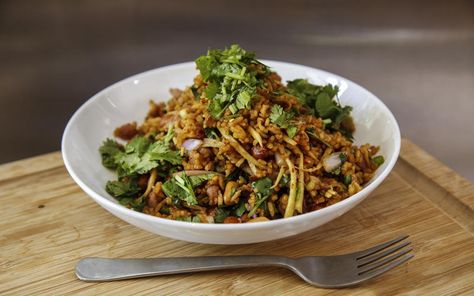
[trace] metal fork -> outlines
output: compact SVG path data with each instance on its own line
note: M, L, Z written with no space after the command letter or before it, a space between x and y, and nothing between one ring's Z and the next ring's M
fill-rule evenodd
M227 256L193 257L159 258L131 259L85 258L79 261L76 267L76 274L79 279L86 281L109 281L152 276L214 270L268 266L275 266L287 268L295 273L311 285L327 288L340 288L357 284L382 274L394 268L411 259L413 255L408 253L412 250L406 236L402 236L393 240L378 245L366 250L338 256L312 256L296 258L292 258L277 256Z

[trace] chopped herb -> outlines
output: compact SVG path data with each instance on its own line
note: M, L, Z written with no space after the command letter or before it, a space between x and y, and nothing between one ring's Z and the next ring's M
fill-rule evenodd
M230 212L229 211L222 208L217 208L215 211L214 221L217 223L223 223L224 219L229 216Z
M248 179L248 175L242 169L238 168L236 168L227 176L225 177L226 181L233 181L237 180L241 177L245 178L243 179Z
M168 125L168 129L167 133L162 140L164 143L169 144L171 141L174 135L173 127L170 123L170 125Z
M211 179L215 174L212 173L194 176L188 176L184 173L180 175L176 175L172 178L167 181L162 185L162 189L165 194L172 199L176 198L177 204L179 200L185 201L189 205L194 205L198 204L194 191L194 188L198 186L207 180Z
M169 215L170 213L170 209L168 205L163 205L165 206L162 206L160 210L158 211L162 214Z
M238 205L234 208L233 213L235 216L240 217L241 217L246 210L245 204L245 200L241 198L240 197Z
M288 112L284 111L283 107L277 104L274 104L271 109L270 120L271 122L276 124L280 127L283 128L287 128L290 124L289 120L293 119L293 114Z
M272 191L271 187L272 185L272 181L270 178L266 177L264 177L252 183L252 187L256 190L257 194L259 194L265 196L270 195Z
M144 136L138 136L134 138L125 146L124 151L116 152L114 156L115 168L120 172L119 176L130 176L136 174L144 174L148 172L152 169L161 165L165 162L176 165L181 164L181 157L178 150L173 150L170 146L170 142L173 136L172 128L170 128L166 136L161 140L152 143L152 140Z
M290 138L293 138L296 134L298 130L297 126L293 125L289 125L287 129L287 133Z
M377 156L373 158L372 157L373 162L377 164L379 166L381 166L384 162L384 157L380 155L381 156Z
M106 185L106 191L111 195L118 198L128 197L132 197L136 196L140 189L136 182L130 181L108 181Z
M124 206L129 206L133 200L133 198L129 197L126 197L119 199L119 203Z
M199 186L200 185L204 182L213 178L216 174L214 173L209 173L205 174L197 175L193 176L189 176L189 178L193 187Z
M106 168L111 169L116 169L117 165L115 160L115 156L120 153L124 150L123 146L114 140L110 139L106 139L103 143L101 147L100 146L99 151L101 155L102 163Z
M176 220L179 221L188 222L192 222L192 218L189 216L185 217L177 217Z
M272 184L272 180L268 177L264 177L252 183L252 186L256 192L256 195L257 199L254 206L248 215L250 216L250 217L254 215L257 210L272 193L274 189L271 189Z
M120 204L129 207L133 208L135 210L139 211L143 210L144 202L142 198L135 198L140 191L141 190L135 180L122 181L108 181L106 185L106 192L118 199Z
M341 153L340 152L339 157L341 161L341 165L342 164L347 161L347 155L345 153Z
M291 124L291 120L294 118L295 114L292 112L286 112L280 105L276 104L272 106L271 111L270 117L269 117L271 122L276 124L281 128L285 128L289 137L292 138L295 136L298 130L297 126Z
M314 85L303 79L296 79L287 83L288 92L298 98L302 104L306 105L310 109L310 113L322 118L325 127L336 131L339 131L348 138L352 140L352 134L354 130L350 114L353 108L349 106L342 107L338 101L334 99L339 91L338 86L334 86L330 84L323 86Z
M195 99L195 100L199 100L200 96L200 95L196 86L194 85L190 88L192 92Z
M245 51L237 45L233 45L223 50L209 50L207 54L196 59L196 65L203 79L208 84L204 91L205 95L210 101L208 109L212 116L217 119L228 109L234 114L242 109L251 107L251 101L256 93L256 87L261 81L257 76L268 73L268 68L256 60L254 53ZM263 70L259 71L255 65L263 65Z
M217 128L212 128L208 127L204 129L205 134L207 138L216 139L217 139L221 136L219 136L219 132Z
M349 175L345 175L343 181L344 184L347 185L351 184L352 180L352 176L350 173Z

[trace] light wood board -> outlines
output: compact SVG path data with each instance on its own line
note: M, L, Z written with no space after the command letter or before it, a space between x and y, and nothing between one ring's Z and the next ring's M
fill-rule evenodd
M225 246L196 244L172 240L142 231L114 217L92 201L71 179L64 168L59 152L0 166L0 295L61 295L65 294L136 295L146 294L165 295L335 295L392 295L397 294L430 295L468 295L474 291L474 186L409 141L403 140L400 159L394 170L379 188L361 204L345 215L321 227L301 235L273 242L236 246ZM106 283L84 283L74 276L74 264L81 258L88 256L119 257L147 257L258 254L294 256L341 254L358 250L393 238L402 234L409 234L413 244L415 258L380 277L353 288L338 290L327 290L310 286L289 271L276 268L258 268L166 276Z

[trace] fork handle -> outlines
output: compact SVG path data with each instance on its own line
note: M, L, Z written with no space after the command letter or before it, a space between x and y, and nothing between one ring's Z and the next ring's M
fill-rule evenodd
M89 281L109 281L169 274L228 269L235 268L241 268L261 266L275 266L288 267L292 259L284 257L274 256L212 256L208 257L184 257L128 259L120 259L98 258L92 257L81 259L76 266L76 275L80 280Z

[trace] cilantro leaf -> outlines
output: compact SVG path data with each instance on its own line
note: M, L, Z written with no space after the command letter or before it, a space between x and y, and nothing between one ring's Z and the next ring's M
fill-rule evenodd
M263 204L266 199L273 193L273 189L271 188L272 184L272 180L268 177L264 177L252 183L252 186L256 192L257 201L256 201L254 206L248 215L250 217L254 215L259 207Z
M241 217L244 213L246 210L245 204L245 200L241 198L240 200L239 198L239 203L237 205L233 210L233 214L238 217Z
M271 122L276 124L280 127L282 128L286 128L288 136L292 139L296 134L298 130L298 129L296 125L291 124L291 120L293 119L295 115L291 112L287 112L282 109L284 108L277 104L274 104L271 109L271 113L269 117Z
M189 205L197 205L197 200L194 192L194 188L200 185L204 182L212 178L215 174L212 173L194 176L188 176L184 173L180 175L176 175L167 181L162 185L162 189L166 196L173 198L177 198L180 200L184 201Z
M230 212L230 211L221 208L217 208L215 211L214 221L217 223L223 223L224 219L229 216Z
M200 185L204 182L213 178L216 174L214 173L206 173L208 174L204 174L192 176L189 177L192 185L194 187L196 187Z
M289 122L293 117L292 113L285 112L281 106L277 104L276 104L272 106L271 111L270 117L269 117L271 122L276 124L280 127L284 128L288 127L289 123Z
M270 195L272 191L271 187L272 185L272 181L270 178L266 177L264 177L252 183L252 187L256 190L257 194L264 196Z
M235 44L223 50L209 50L205 56L202 56L195 60L196 66L207 85L204 92L209 101L208 110L212 117L219 119L228 108L234 114L242 109L251 107L252 99L256 93L256 86L263 82L256 77L262 74L265 75L269 72L267 67L256 60L254 53L246 51ZM261 65L264 70L260 72L251 65Z
M373 162L377 164L379 166L383 164L384 162L385 161L383 156L380 155L372 158Z
M346 175L345 175L343 179L343 183L348 186L349 185L351 184L352 180L352 175L350 174Z
M164 137L162 141L166 143L167 144L169 144L171 141L174 135L173 127L170 123L170 125L168 125L168 129L167 133Z
M149 156L149 160L152 161L166 161L172 164L177 165L181 164L181 157L179 151L175 150L171 150L170 145L163 141L158 141L150 145L150 146L148 150L144 156L146 157Z
M140 191L140 187L138 186L136 182L128 181L108 181L106 185L106 191L111 195L117 198L129 197L133 197Z
M296 134L298 130L297 126L293 125L289 125L287 128L287 133L290 138L293 138Z
M212 128L208 127L204 129L204 132L207 138L216 139L217 139L221 136L219 136L219 132L217 128Z
M315 105L315 109L321 118L332 118L336 116L340 111L340 107L338 107L336 103L331 99L327 93L321 92L317 97L317 99Z
M216 59L212 56L208 54L207 56L202 56L198 58L195 62L197 67L201 74L204 80L208 80L211 74L212 70L217 64L217 63Z
M125 175L144 174L148 172L152 169L159 166L163 162L167 162L176 165L180 165L182 160L179 151L171 149L170 144L173 135L170 127L166 136L160 141L152 142L149 138L142 136L138 136L132 139L125 147L124 151L116 154L114 158L117 165L117 169L121 171L121 175Z
M141 136L136 136L138 137L135 137L126 144L125 149L125 153L129 154L134 153L141 155L147 150L151 142L149 138Z
M219 91L219 87L217 83L213 82L210 82L204 90L204 92L207 97L208 98L212 99L216 96Z
M124 150L123 146L114 140L110 139L106 139L103 143L99 149L99 151L101 155L102 163L106 168L111 169L116 169L117 165L115 161L115 156Z
M294 96L304 105L309 108L311 114L321 117L324 121L325 127L332 130L339 131L348 138L352 140L352 135L354 128L350 114L353 108L349 106L341 106L339 102L333 98L337 96L339 88L330 84L323 86L314 85L303 79L295 79L297 80L288 81L287 86L288 92Z
M310 84L307 80L303 79L296 79L291 81L288 81L287 86L288 92L292 95L296 97L302 104L308 106L312 109L315 104L317 96L321 90L321 87L316 85Z
M174 197L184 201L189 205L196 205L197 203L196 197L194 191L192 184L189 178L185 173L180 176L176 175L171 179L167 181L162 185L162 189L165 194L169 197L173 198Z

